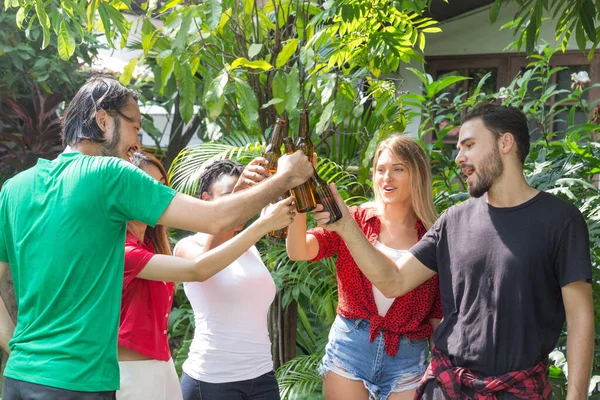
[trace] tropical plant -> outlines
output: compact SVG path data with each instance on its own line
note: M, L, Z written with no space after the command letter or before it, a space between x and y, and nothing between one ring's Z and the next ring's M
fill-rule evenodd
M10 98L3 99L6 111L0 111L0 118L5 125L0 132L0 174L9 177L34 165L39 158L53 159L62 149L60 133L61 127L57 112L59 106L62 100L62 95L58 94L49 95L40 93L38 87L32 86L30 98L27 103L16 101Z
M44 50L40 50L42 43L42 27L36 24L18 25L16 18L19 14L17 9L7 7L0 3L0 24L2 28L0 32L0 98L9 97L18 100L22 96L28 99L32 83L38 86L43 93L51 93L57 88L61 88L61 92L66 96L74 92L85 80L85 76L75 73L82 65L91 65L100 45L93 35L85 34L70 59L64 60L60 58L58 44L55 36Z
M589 0L578 0L574 1L556 0L495 0L490 9L490 20L493 24L497 19L501 7L512 2L518 4L518 10L512 20L503 26L503 28L511 28L517 38L510 46L518 50L524 47L529 55L533 54L539 38L540 29L549 17L556 21L555 30L556 41L561 43L561 49L564 51L572 34L575 33L577 45L582 52L589 50L589 59L593 57L594 52L600 42L600 32L598 28L600 20L600 3ZM589 41L591 45L588 49Z

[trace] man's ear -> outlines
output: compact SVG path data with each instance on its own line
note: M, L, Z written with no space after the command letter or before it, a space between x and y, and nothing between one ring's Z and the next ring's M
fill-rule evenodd
M96 123L100 130L104 133L106 133L107 129L107 118L108 114L107 113L104 109L100 109L96 114Z
M502 154L509 154L511 150L516 149L516 144L514 135L511 133L507 132L502 135L500 139L500 143L499 147Z
M205 201L210 201L212 200L212 196L210 196L207 192L203 192L201 195L201 199Z

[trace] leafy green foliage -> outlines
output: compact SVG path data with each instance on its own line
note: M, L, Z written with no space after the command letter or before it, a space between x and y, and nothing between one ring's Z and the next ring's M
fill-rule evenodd
M0 23L3 27L0 31L0 98L10 97L17 100L21 96L29 97L32 83L36 85L44 92L50 93L56 88L61 88L61 92L65 98L71 95L85 80L85 76L73 72L80 68L82 64L91 65L92 59L96 56L99 45L94 36L86 34L83 41L76 46L68 37L65 43L55 37L49 42L44 50L40 50L42 43L42 26L27 22L23 9L7 9L0 5ZM68 61L60 59L58 52L67 51L76 56Z
M550 16L556 21L555 30L556 41L561 43L561 47L564 52L572 34L575 33L577 45L582 52L586 52L589 45L589 58L591 59L600 41L600 3L589 0L578 0L574 1L558 0L511 0L519 5L519 9L512 20L503 26L503 28L511 28L517 37L516 41L509 46L519 50L524 47L529 55L533 54L539 37L540 29L543 23L547 23L545 16ZM495 0L490 10L490 22L495 23L501 7L509 2L509 0Z
M38 88L34 86L29 101L18 102L10 98L4 99L3 104L5 111L0 110L0 119L5 125L0 132L0 177L5 179L34 165L39 158L52 159L62 150L60 133L61 129L57 111L62 98L60 94L47 95L41 94Z

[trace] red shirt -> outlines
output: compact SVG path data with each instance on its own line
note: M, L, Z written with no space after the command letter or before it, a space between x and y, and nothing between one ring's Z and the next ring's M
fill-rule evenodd
M370 321L370 338L371 342L383 331L386 352L391 356L395 356L398 350L401 335L409 338L416 339L431 336L433 329L428 319L442 319L441 304L439 290L438 275L434 276L410 292L396 299L384 317L379 316L372 290L372 284L359 269L342 239L337 233L327 231L322 228L315 228L308 232L317 238L319 245L319 252L314 261L330 257L338 253L336 264L338 289L338 304L337 313L343 317L351 319L366 319ZM351 207L350 212L369 241L375 246L381 227L381 223L374 210L360 207ZM426 230L421 221L417 221L415 227L420 241Z
M120 345L157 360L168 361L171 357L167 336L168 332L168 320L172 305L173 283L169 282L154 281L138 278L137 276L155 254L154 246L147 238L144 243L139 242L135 236L128 231L125 246L125 263L118 343Z

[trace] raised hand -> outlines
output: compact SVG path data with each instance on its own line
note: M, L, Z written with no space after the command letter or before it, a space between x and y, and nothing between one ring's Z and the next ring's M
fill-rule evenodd
M323 207L320 203L313 212L313 216L318 225L330 231L338 232L342 231L347 223L354 223L347 206L337 190L336 186L332 183L330 187L333 196L342 214L342 218L334 223L329 224L330 216L329 212L323 211Z
M268 170L265 167L268 163L266 159L262 157L256 157L245 167L242 173L233 189L234 193L245 189L253 186L267 178L270 174Z
M296 215L294 198L290 196L278 202L265 207L261 213L261 217L256 222L260 223L266 233L284 228L292 223Z
M313 173L313 167L307 156L301 151L296 151L295 153L287 155L283 155L278 161L277 173L284 175L288 178L291 184L290 188L300 185L309 179Z

